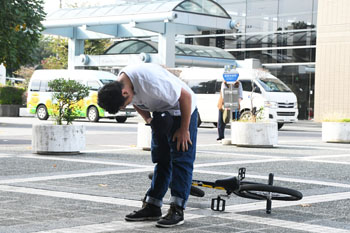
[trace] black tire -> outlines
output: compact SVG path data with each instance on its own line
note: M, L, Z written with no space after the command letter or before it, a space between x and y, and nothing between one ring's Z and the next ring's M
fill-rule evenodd
M94 106L92 106L88 108L87 113L87 117L90 122L98 122L99 120L99 114L98 109Z
M37 109L36 114L38 118L38 119L42 120L46 120L50 117L49 116L47 109L45 105L39 105Z
M125 116L116 116L116 121L119 123L125 123L127 119L127 117Z
M248 121L252 120L253 116L252 112L250 111L243 111L240 115L240 120L247 121Z
M216 122L212 124L215 126L216 129L218 124Z
M278 130L282 128L284 124L285 123L278 123Z
M266 184L248 183L241 182L241 184L239 190L233 192L237 195L241 197L259 200L267 200L270 195L271 195L271 200L295 201L302 199L303 196L301 192L292 189L276 186Z

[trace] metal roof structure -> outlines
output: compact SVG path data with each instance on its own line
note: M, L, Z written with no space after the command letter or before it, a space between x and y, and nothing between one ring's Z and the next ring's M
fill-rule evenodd
M138 40L131 39L119 41L106 50L104 57L110 59L102 59L101 63L101 56L88 56L90 65L100 67L107 66L111 66L107 60L114 62L116 67L123 67L130 63L134 63L139 61L146 62L159 63L158 59L158 43L153 41ZM220 48L214 47L183 44L175 44L175 66L192 66L215 67L222 67L227 64L235 64L235 57L228 52Z
M202 30L231 29L235 26L228 13L217 3L211 0L160 0L144 3L131 3L85 8L60 9L47 15L46 20L42 22L45 29L43 33L69 37L69 55L68 62L69 69L73 69L83 59L79 56L84 54L84 40L89 39L114 38L131 38L157 36L159 44L158 49L159 63L169 67L174 67L175 63L175 35L192 34L199 34Z

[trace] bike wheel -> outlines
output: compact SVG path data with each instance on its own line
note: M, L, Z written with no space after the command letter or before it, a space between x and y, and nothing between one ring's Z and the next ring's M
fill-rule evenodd
M266 200L270 198L273 200L294 201L302 199L303 196L301 192L292 189L276 186L265 184L249 183L243 184L245 183L241 183L240 187L238 190L234 191L235 194L241 197L259 200Z

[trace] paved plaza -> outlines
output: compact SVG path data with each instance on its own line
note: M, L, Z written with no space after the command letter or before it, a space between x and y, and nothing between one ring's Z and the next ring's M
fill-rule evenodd
M224 213L210 210L211 200L224 191L203 188L205 196L201 198L190 196L185 214L185 225L170 229L155 228L155 222L126 222L123 217L141 206L141 200L151 183L147 176L153 169L149 152L136 148L137 128L137 118L120 125L110 119L94 124L81 119L73 124L85 124L87 128L87 147L80 155L56 156L39 155L31 153L31 136L32 124L41 122L35 118L27 117L11 118L1 117L0 122L0 233L23 233L27 232L66 233L139 232L187 232L191 233L228 232L280 233L285 232L350 232L350 144L327 143L321 142L321 124L310 121L301 121L295 124L285 125L279 132L278 146L271 148L248 148L216 143L216 129L209 124L199 128L197 154L194 172L194 179L213 181L217 179L236 176L239 167L247 167L246 180L266 182L270 171L276 176L273 184L298 190L305 196L299 201L272 201L272 214L265 213L266 202L248 199L232 195L226 201L226 208ZM165 215L169 206L169 191L162 210ZM226 136L230 136L230 129L226 129Z

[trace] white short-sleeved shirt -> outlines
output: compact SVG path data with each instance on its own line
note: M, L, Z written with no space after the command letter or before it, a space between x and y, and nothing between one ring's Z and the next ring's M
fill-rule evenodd
M194 93L183 81L159 65L148 63L142 63L144 64L131 65L122 69L119 74L125 73L130 79L134 89L134 95L132 103L141 109L152 112L157 111L168 111L171 115L176 116L181 115L179 100L182 87L191 94L192 99L191 106L191 112L192 114L196 107L196 98Z

